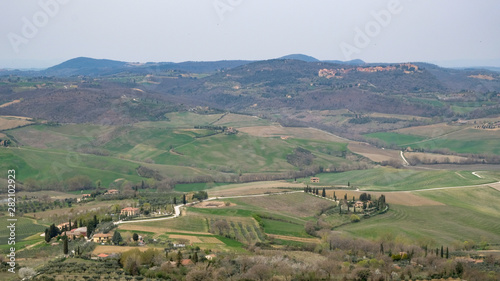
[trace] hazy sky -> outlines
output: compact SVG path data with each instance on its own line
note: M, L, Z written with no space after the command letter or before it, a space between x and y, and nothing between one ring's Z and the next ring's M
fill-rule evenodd
M285 0L72 0L41 0L37 1L1 0L0 5L0 67L47 67L71 58L82 56L128 61L169 61L241 59L253 60L274 58L293 53L303 53L320 59L345 60L358 58L368 62L395 62L418 61L434 62L447 66L462 66L479 65L500 66L500 0L467 1L451 0L364 0L305 0L301 1Z

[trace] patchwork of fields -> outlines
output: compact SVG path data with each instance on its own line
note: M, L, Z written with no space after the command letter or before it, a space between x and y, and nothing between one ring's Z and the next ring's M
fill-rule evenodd
M392 132L383 132L367 134L366 137L378 139L392 145L396 145L405 148L410 147L414 149L418 149L422 148L426 150L447 149L453 152L460 153L489 154L493 154L500 155L500 143L498 140L500 134L498 130L491 130L475 129L469 126L462 127L458 126L450 126L442 124L402 129Z
M210 197L219 197L220 204L216 207L201 208L196 205L184 208L181 217L157 221L121 224L117 229L125 238L137 233L146 238L182 242L205 249L244 252L243 246L267 241L271 238L285 245L323 242L306 231L307 225L321 226L355 237L402 242L409 244L425 240L437 244L461 243L465 240L477 241L500 241L500 226L497 222L500 205L498 190L487 185L499 182L500 171L417 169L399 169L378 166L370 169L318 174L320 183L311 183L309 177L279 181L264 181L245 183L213 182L175 184L175 192L192 192L206 190ZM162 175L177 179L196 176L247 175L258 173L283 173L300 169L286 160L298 147L311 152L314 165L325 167L337 167L354 163L364 156L376 162L399 159L399 151L372 147L346 140L324 132L309 128L285 128L256 117L233 114L217 114L201 115L185 112L166 114L168 121L142 122L129 126L103 126L83 124L67 124L59 126L35 125L9 130L9 134L21 145L0 150L0 169L16 168L20 179L51 180L66 180L77 175L84 175L107 186L119 180L125 182L140 182L146 179L138 174L137 168L142 165ZM442 124L367 135L399 146L430 149L445 148L462 153L485 153L500 154L500 146L497 132ZM255 197L229 198L224 197L277 193L287 190L301 190L306 186L338 188L326 190L326 197L332 198L335 191L338 198L358 196L365 191L378 198L383 194L391 207L387 213L351 223L349 216L332 211L337 205L332 201L302 193L285 194ZM22 235L18 235L20 247L40 242L42 238L32 234L43 232L46 226L39 224L34 219L20 218L18 225ZM80 212L105 209L115 203L134 204L131 198L127 201L97 201L74 208ZM194 126L232 126L241 131L236 135L227 135L211 129L195 129ZM27 214L44 224L61 210L46 210L42 212ZM46 194L55 199L80 196L83 191L69 193L62 192ZM125 247L98 246L94 253L124 251ZM0 239L6 239L6 227L0 226Z

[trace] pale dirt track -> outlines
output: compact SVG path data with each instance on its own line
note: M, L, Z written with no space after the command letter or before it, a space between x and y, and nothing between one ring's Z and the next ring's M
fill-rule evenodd
M21 101L19 100L14 100L14 101L2 104L1 106L0 104L0 108L6 107L16 103L18 103Z
M496 182L498 183L486 184L489 186L499 191L500 191L500 182Z

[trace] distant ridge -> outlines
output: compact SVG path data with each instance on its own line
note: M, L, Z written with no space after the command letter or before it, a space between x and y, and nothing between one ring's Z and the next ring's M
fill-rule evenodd
M290 59L303 61L308 62L322 62L338 64L357 65L363 65L366 63L362 60L358 59L348 61L332 60L319 60L311 56L306 55L302 54L292 54L277 58L280 59Z
M340 64L357 65L362 65L367 64L362 60L358 59L354 59L354 60L347 61L333 60L324 60L321 62L331 63Z
M172 70L176 70L201 73L233 68L242 65L253 62L254 61L234 60L210 61L188 61L179 63L167 62L159 62L137 63L126 62L104 59L97 59L85 57L78 57L46 69L40 72L46 75L53 76L69 76L78 75L101 76L114 74L122 72L139 73L154 73L159 71Z
M49 68L43 71L44 72L49 75L61 76L82 75L103 75L110 74L114 73L114 70L119 69L124 67L129 63L124 62L106 59L97 59L85 57L79 57L72 59L68 60L62 63Z
M280 59L288 59L299 60L307 62L319 62L319 60L311 56L309 56L302 54L292 54L277 58Z

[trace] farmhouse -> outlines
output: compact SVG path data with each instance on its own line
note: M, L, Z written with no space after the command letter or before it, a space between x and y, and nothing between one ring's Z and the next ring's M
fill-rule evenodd
M106 195L112 195L119 194L119 191L115 189L111 189L109 190L105 193L103 194Z
M310 180L311 183L319 183L320 181L319 177L311 177Z
M204 257L208 260L212 260L217 257L216 256L215 254L209 254L211 255L207 255Z
M86 199L91 198L91 194L82 194L82 198L77 198L77 202L81 202L81 201Z
M181 265L185 266L194 265L193 261L190 259L184 259L181 261Z
M125 215L130 216L138 215L140 211L139 208L125 207L127 208L122 209L121 211L121 215Z
M94 235L93 234L92 240L93 242L100 243L105 243L109 242L113 235L109 233L105 234L103 233L99 233Z
M69 222L65 222L67 223L64 223L57 225L57 229L58 228L61 230L65 228L69 228Z
M363 208L364 204L362 201L356 201L354 205L354 207L359 208Z
M87 235L87 227L79 227L81 228L72 229L74 230L64 232L62 235L66 235L69 238L73 240L80 237L86 237Z

